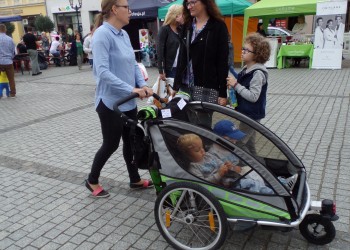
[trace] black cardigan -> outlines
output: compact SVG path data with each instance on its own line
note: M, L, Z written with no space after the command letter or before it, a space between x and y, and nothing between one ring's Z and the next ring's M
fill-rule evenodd
M192 60L192 64L194 76L194 85L219 90L219 97L227 98L227 81L226 79L228 75L228 31L226 25L223 21L220 21L210 18L204 28L190 45L190 60ZM187 31L189 31L189 38L191 39L193 31L191 23L190 26L184 29L180 37L180 49L175 80L174 81L174 89L177 90L181 87L184 74L186 74L187 62L186 42L187 36Z
M163 70L166 71L171 71L176 55L179 46L179 42L178 35L174 32L172 31L171 26L167 25L161 27L158 35L157 48L158 66L158 70L160 74L164 73Z

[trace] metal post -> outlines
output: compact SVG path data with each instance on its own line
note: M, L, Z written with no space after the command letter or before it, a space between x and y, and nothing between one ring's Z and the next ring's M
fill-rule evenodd
M79 17L79 12L78 11L79 9L77 5L75 7L77 19L78 25L78 32L80 35L80 28Z
M80 26L79 17L79 13L78 11L81 7L82 9L82 0L78 0L78 5L77 3L74 7L74 0L69 0L69 1L71 8L75 9L77 18L78 26L78 31L80 35Z

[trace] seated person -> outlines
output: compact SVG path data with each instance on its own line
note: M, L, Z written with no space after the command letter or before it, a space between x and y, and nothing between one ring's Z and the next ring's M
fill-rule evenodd
M61 66L60 61L60 52L61 46L59 42L59 37L55 37L55 40L51 43L50 52L53 56L54 57L53 59L55 63L56 66L59 67Z
M238 188L268 194L274 194L273 190L265 185L263 181L256 180L244 177L239 180L239 182L235 183L240 176L241 168L232 164L232 163L228 161L224 162L218 157L211 153L204 150L202 139L197 134L185 134L178 137L177 145L181 152L184 152L190 162L189 172L197 177L216 184L220 184L228 188Z
M20 60L28 56L29 55L22 55L20 54L24 54L28 53L27 50L26 46L25 46L23 41L22 41L18 43L16 47L16 52L17 52L14 58L12 59L15 60Z

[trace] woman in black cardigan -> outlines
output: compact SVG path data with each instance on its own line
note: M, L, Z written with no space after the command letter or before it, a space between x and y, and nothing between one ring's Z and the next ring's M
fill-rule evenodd
M184 0L183 4L184 8L184 28L181 35L180 48L176 76L174 82L174 89L190 93L190 86L202 86L206 88L216 89L219 93L218 103L225 106L227 99L227 83L226 79L228 74L228 33L226 25L223 20L218 8L214 0ZM189 46L189 63L187 57L187 46ZM188 45L186 40L189 39Z

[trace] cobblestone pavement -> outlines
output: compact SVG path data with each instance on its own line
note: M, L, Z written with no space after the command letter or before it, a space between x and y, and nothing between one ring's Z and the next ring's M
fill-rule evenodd
M121 152L119 149L108 162L102 172L101 184L112 193L109 199L92 199L82 183L89 171L93 157L101 142L99 122L93 107L93 98L95 85L91 70L87 65L80 71L75 67L50 68L38 76L16 73L18 97L16 99L4 98L0 99L0 191L0 249L168 249L172 249L161 236L155 224L153 213L154 201L156 197L154 190L130 191L128 187L128 179ZM350 114L349 110L350 78L350 69L334 70L311 70L304 68L279 70L271 68L269 82L267 116L262 122L284 140L302 160L307 168L309 185L314 199L332 198L337 202L337 211L341 219L335 223L337 230L336 239L328 246L317 247L306 242L297 229L287 233L272 231L266 231L259 228L246 232L232 232L222 249L350 249L350 170ZM149 68L150 85L156 80L157 69ZM143 177L149 177L148 172L140 170Z

